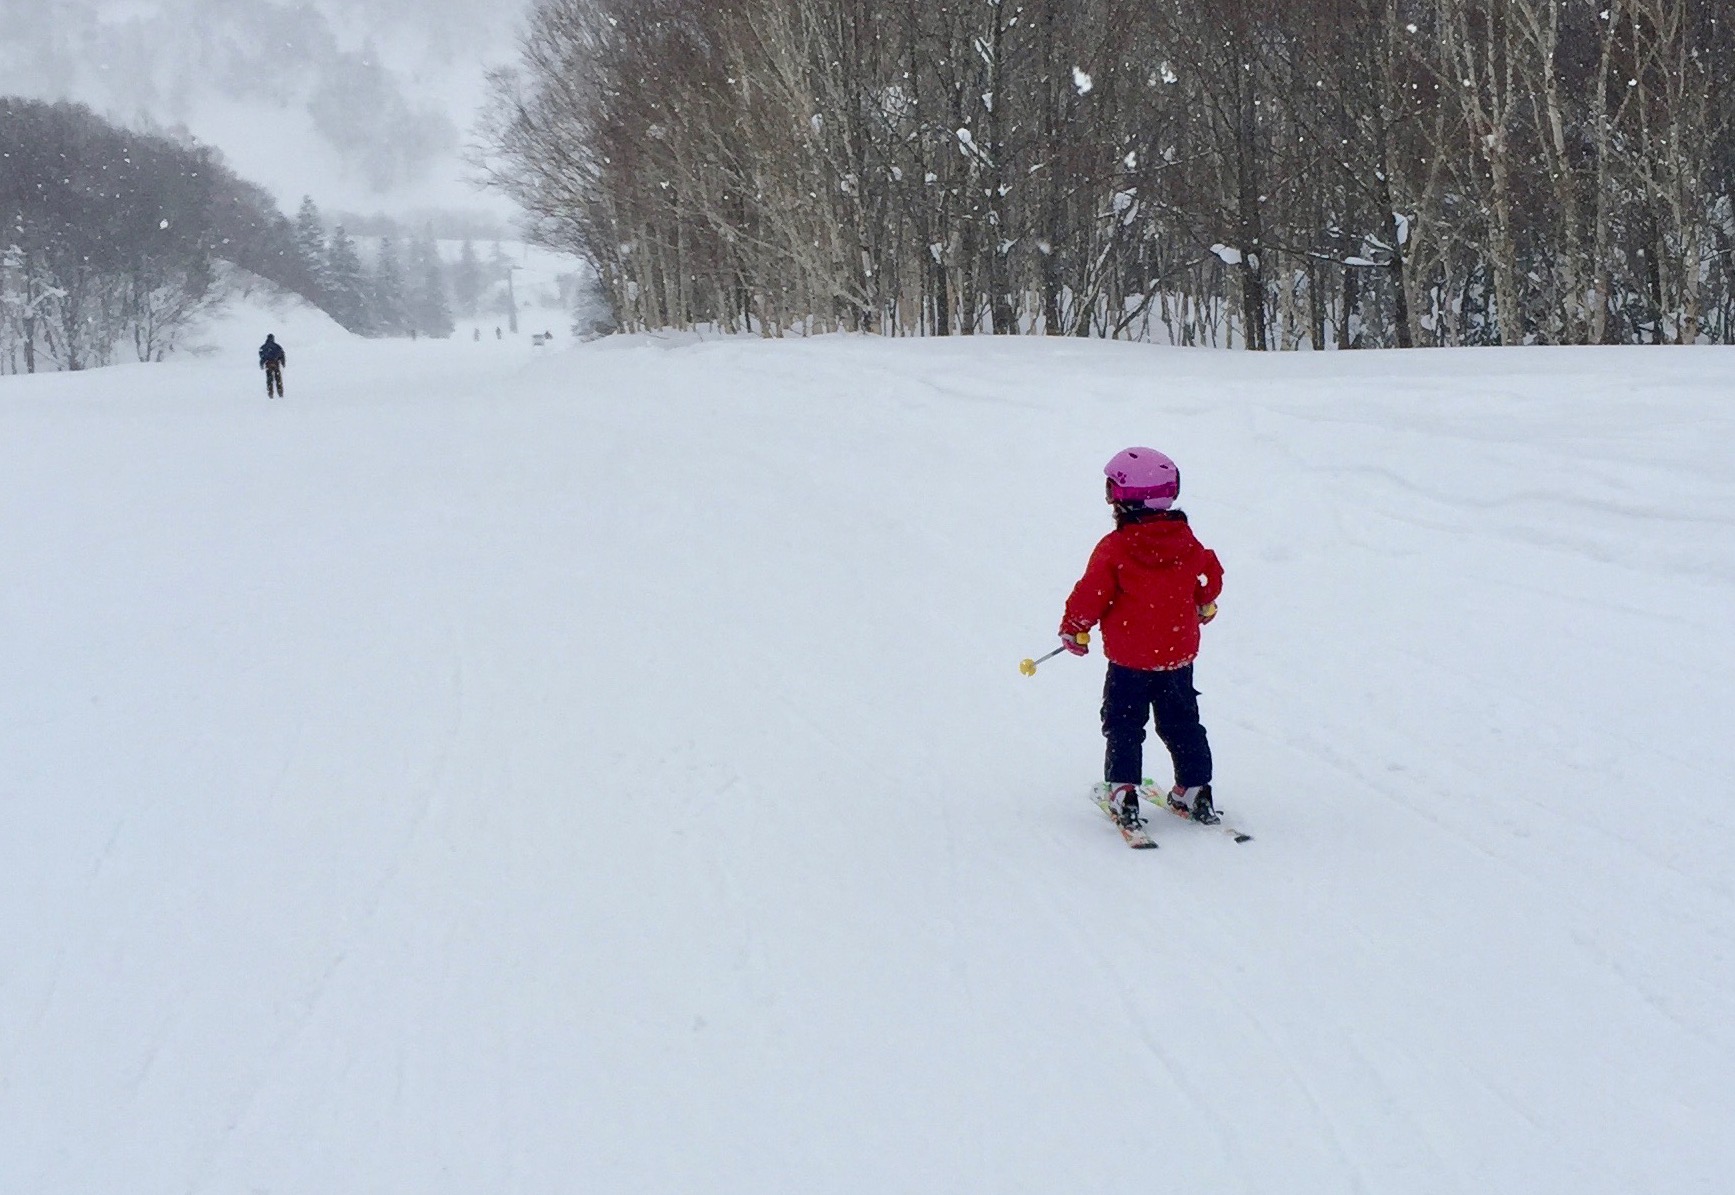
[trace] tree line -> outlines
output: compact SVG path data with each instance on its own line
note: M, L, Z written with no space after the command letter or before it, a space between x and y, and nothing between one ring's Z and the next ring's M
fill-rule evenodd
M1036 333L1150 338L1261 349L1440 345L1730 342L1735 323L1735 18L1724 0L597 0L540 0L528 22L517 67L495 74L483 138L488 177L531 213L539 240L593 260L622 327L715 325L759 331L850 329L896 334Z
M311 282L308 296L350 332L377 337L423 335L442 338L452 335L455 318L503 317L516 325L517 308L510 281L513 264L497 238L487 258L478 254L474 236L462 235L456 262L444 260L431 222L417 235L407 237L399 220L385 215L340 217L335 223L327 219L311 196L304 197L292 224L296 256ZM463 234L464 219L446 214L441 219ZM367 236L354 235L351 227L366 229Z
M101 366L128 352L141 361L162 360L184 333L225 298L218 263L227 261L304 294L311 286L294 251L289 223L265 191L233 174L208 147L184 144L166 136L117 128L80 105L0 97L0 373Z
M448 270L430 233L409 240L406 255L397 232L389 228L380 237L368 263L343 224L336 225L329 234L315 201L305 196L294 220L294 241L298 257L312 282L312 299L345 328L360 335L386 337L421 335L448 338L454 329ZM481 273L471 245L465 242L465 257L456 270L456 285L461 295L481 292ZM462 304L470 315L474 301Z

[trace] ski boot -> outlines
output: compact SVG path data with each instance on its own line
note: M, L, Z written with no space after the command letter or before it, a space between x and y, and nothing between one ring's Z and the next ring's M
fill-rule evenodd
M1136 829L1146 824L1140 813L1140 806L1137 786L1132 784L1118 784L1111 787L1109 802L1116 810L1116 818L1119 825L1130 829Z
M1222 821L1214 806L1210 784L1190 788L1174 787L1167 798L1167 803L1174 812L1205 825L1215 825Z

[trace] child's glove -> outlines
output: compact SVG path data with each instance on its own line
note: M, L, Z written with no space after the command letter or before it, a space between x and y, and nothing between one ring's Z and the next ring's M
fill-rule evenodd
M1063 632L1060 637L1064 649L1075 656L1084 656L1088 654L1088 648L1090 637L1088 632L1069 633Z
M1198 608L1198 614L1201 626L1208 624L1217 616L1218 610L1216 602L1211 602Z

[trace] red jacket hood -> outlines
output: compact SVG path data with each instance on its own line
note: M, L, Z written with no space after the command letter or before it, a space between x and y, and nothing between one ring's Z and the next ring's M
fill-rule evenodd
M1155 568L1164 568L1179 565L1191 559L1199 550L1200 544L1187 522L1180 518L1132 524L1121 528L1114 534L1124 542L1124 549L1128 557L1139 564Z

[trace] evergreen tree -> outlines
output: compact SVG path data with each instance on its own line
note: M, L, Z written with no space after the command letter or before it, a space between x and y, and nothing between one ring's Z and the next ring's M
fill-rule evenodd
M430 235L416 242L412 250L412 274L410 282L410 306L412 326L422 334L443 339L453 334L454 326L446 291L446 270L436 243Z
M452 274L451 287L457 313L464 318L475 318L480 300L486 285L472 241L466 237L463 243L459 261Z
M374 334L382 336L406 336L411 329L407 306L403 269L395 237L386 234L381 240L371 285L371 323Z
M333 232L326 257L326 275L328 291L327 309L337 322L352 332L367 334L372 331L369 315L369 299L367 283L356 247L343 226L339 225Z
M294 221L293 238L300 261L314 290L308 297L323 306L329 297L328 260L328 247L323 220L311 196L303 199Z

